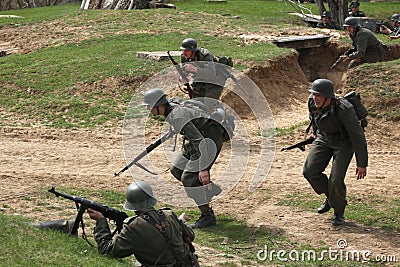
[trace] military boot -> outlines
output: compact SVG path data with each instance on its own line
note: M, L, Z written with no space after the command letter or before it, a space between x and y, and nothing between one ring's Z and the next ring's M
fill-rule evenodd
M217 225L216 224L216 217L211 207L207 204L208 205L199 206L199 208L201 211L201 215L194 223L190 225L192 229L199 228L203 228L213 226Z
M332 221L332 225L335 226L339 226L344 224L345 223L345 219L343 214L341 214L335 213Z
M330 210L331 206L330 206L328 198L325 199L325 200L318 209L317 211L320 215L321 214L328 212Z

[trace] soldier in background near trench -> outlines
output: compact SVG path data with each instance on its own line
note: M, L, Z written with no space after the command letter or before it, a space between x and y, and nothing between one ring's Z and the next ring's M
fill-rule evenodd
M400 34L400 14L393 14L391 18L391 23L392 29L391 29L384 25L380 25L380 33L387 34L388 36L389 34L388 39L395 39L399 38Z
M336 226L344 224L345 220L344 214L347 203L346 196L346 186L344 182L347 170L354 153L356 157L357 166L355 171L358 179L362 179L367 175L368 156L366 139L364 133L352 104L344 98L338 99L334 94L334 85L330 80L324 79L317 79L313 83L309 92L312 93L308 101L309 112L314 140L310 151L304 164L303 170L303 174L317 194L326 194L326 199L318 209L318 214L327 213L332 207L334 210L334 216L331 225ZM324 172L332 158L331 170L329 178Z
M365 15L363 11L359 10L360 5L359 1L352 1L349 6L349 12L348 16L351 17L365 17Z
M319 28L323 28L332 29L341 30L341 28L339 24L335 21L332 18L331 12L327 11L324 11L321 16L322 22L318 23L317 26Z
M384 55L386 50L383 44L377 38L373 32L368 29L362 27L358 22L358 18L352 17L347 17L343 25L347 30L352 41L351 53L346 53L340 57L342 57L344 61L350 60L349 69L364 63L373 63L382 61Z

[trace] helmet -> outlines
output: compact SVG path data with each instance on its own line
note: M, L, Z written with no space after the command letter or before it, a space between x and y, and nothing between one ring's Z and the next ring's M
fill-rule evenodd
M323 12L321 17L325 17L332 18L331 12L327 11L325 11Z
M145 106L156 107L164 104L168 102L168 101L165 94L162 90L158 88L154 88L147 91L144 94L142 105Z
M198 50L197 45L197 41L195 39L191 38L187 38L183 40L180 48L182 50L187 50L196 51Z
M394 14L393 16L392 14L391 20L393 21L400 22L400 14Z
M316 79L312 84L311 89L307 90L312 93L316 93L320 94L326 98L333 98L335 97L334 92L334 86L332 82L330 80L326 79Z
M126 197L126 201L124 205L125 209L134 211L145 210L150 208L156 205L157 201L153 196L153 192L151 186L147 182L143 181L137 181L139 182L134 182L127 187Z
M357 17L347 17L344 22L343 26L359 27L360 25L359 26L359 21Z
M352 1L349 6L351 8L355 7L359 7L360 5L361 4L357 1Z

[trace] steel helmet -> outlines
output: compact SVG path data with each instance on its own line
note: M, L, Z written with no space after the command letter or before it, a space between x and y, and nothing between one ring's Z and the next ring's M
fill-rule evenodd
M400 14L394 14L393 16L392 14L391 20L393 21L400 22Z
M164 104L168 102L168 101L165 94L162 90L158 88L154 88L147 91L144 94L142 105L145 106L156 107Z
M127 187L126 197L126 201L124 205L124 209L135 211L142 211L151 208L156 205L157 201L153 195L153 192L151 187L147 182L143 181L137 181L139 182L134 182Z
M195 39L191 38L187 38L183 40L180 48L182 50L187 50L194 51L194 52L198 50L197 45L197 41Z
M311 89L307 90L312 93L316 93L320 94L326 98L333 98L335 97L334 92L334 86L332 82L330 80L326 79L316 79L312 84Z
M344 22L343 26L359 27L360 25L359 26L359 21L357 17L347 17Z
M323 12L321 17L325 17L332 18L331 12L327 11L325 11Z
M349 6L351 8L355 7L359 7L360 5L361 4L357 1L352 1Z

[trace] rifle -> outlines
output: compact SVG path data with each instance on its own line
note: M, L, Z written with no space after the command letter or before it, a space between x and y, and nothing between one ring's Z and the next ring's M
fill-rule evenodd
M297 148L298 148L302 151L305 151L305 145L311 144L315 139L315 138L311 136L312 137L310 137L305 140L295 144L288 147L285 147L281 149L281 151L290 150Z
M334 68L345 59L344 55L348 55L347 56L356 51L356 48L352 47L348 49L343 55L339 56L339 57L330 67L330 69L333 69Z
M170 51L167 51L167 53L171 61L175 67L179 74L183 79L187 80L187 75L181 67L173 58L170 53ZM193 91L189 83L189 82L183 84L185 85L190 99L192 99L193 93Z
M119 233L122 229L123 225L123 221L129 216L125 212L117 210L107 206L82 198L76 196L72 196L58 192L53 187L47 191L54 194L57 197L62 197L71 200L75 202L78 213L76 217L75 221L70 233L72 235L76 235L78 230L79 224L81 224L83 233L82 234L83 238L90 244L86 237L84 230L84 225L82 217L85 211L89 208L100 212L107 218L115 222L116 226L115 230L113 231L112 236L117 232Z
M151 171L138 162L141 159L145 156L164 142L176 133L171 129L155 141L149 145L137 156L127 165L117 173L114 173L114 177L116 177L127 170L132 166L135 165L150 173L154 175L157 175L157 173Z

